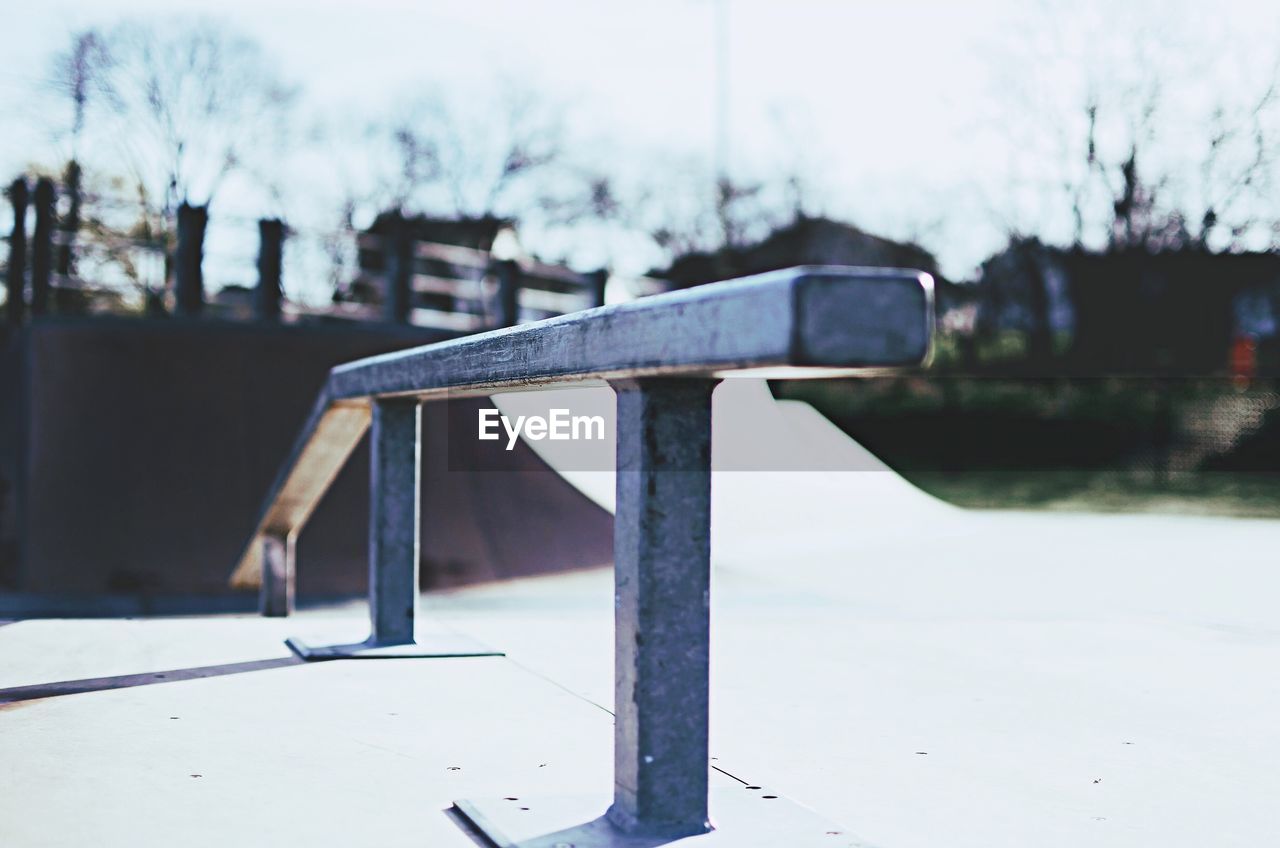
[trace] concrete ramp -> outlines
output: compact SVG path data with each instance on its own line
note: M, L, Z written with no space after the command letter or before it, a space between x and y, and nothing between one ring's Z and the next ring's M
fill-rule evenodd
M422 570L424 587L433 588L608 564L612 561L612 515L546 465L536 453L522 442L503 454L503 465L497 470L480 470L472 454L475 440L439 438L442 433L473 432L479 408L490 405L483 399L457 399L444 404L427 404L423 409Z
M957 521L965 512L937 499L912 485L805 402L774 400L764 379L726 378L713 395L713 556L719 561L758 556L765 549L790 557L808 548L849 552L905 535L917 534L923 524ZM614 474L601 468L600 453L585 454L574 443L543 441L524 443L579 491L608 511L614 508ZM496 395L493 402L508 416L539 414L558 406L571 409L574 414L612 416L613 392L606 386Z

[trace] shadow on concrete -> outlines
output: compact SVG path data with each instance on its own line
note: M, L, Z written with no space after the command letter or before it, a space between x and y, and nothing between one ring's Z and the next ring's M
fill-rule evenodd
M608 848L657 848L680 840L685 837L663 838L625 835L617 832L604 816L589 822L555 832L521 840L517 843L512 843L512 848L559 848L564 845L608 846Z
M37 684L0 689L0 705L84 693L222 676L305 664L303 660L295 656L144 673Z
M466 817L459 812L456 806L451 806L443 811L445 816L454 822L462 833L470 839L474 844L483 848L493 848L493 842L485 837Z
M553 832L530 835L527 827L515 827L514 833L507 830L504 816L496 820L487 816L469 802L457 802L444 812L474 843L489 848L562 848L566 846L588 846L602 848L658 848L681 840L686 837L658 837L623 834L616 830L605 816ZM512 807L511 810L527 810L527 807Z

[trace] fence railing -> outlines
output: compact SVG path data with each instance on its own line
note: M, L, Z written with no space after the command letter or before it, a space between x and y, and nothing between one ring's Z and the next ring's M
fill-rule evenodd
M293 648L306 658L401 655L452 656L494 652L477 646L415 642L419 560L420 406L426 400L587 381L607 381L617 392L617 492L615 522L615 783L613 804L601 825L622 834L671 839L708 830L708 651L710 568L711 392L721 378L752 372L822 377L922 364L930 354L933 326L932 279L917 271L806 267L662 295L367 359L334 368L268 497L255 532L231 580L236 586L260 585L263 614L286 615L293 606L296 536L367 428L372 427L369 563L371 636L362 644L316 648L291 640ZM479 828L497 828L503 810L460 800L456 808Z
M603 305L607 272L579 273L564 267L532 260L519 261L496 259L490 252L469 247L412 240L405 225L401 225L388 234L362 234L357 243L362 256L381 256L381 272L362 272L355 282L367 282L378 291L384 320L471 332L555 316Z
M80 314L120 311L125 298L135 301L133 311L166 312L187 317L249 318L267 322L287 320L351 320L415 325L453 333L471 333L554 316L603 305L609 275L605 270L583 273L528 257L517 260L496 258L489 250L432 241L441 225L458 224L392 214L382 231L328 233L355 248L358 268L349 268L337 259L332 264L352 276L335 281L335 303L320 305L284 302L283 287L284 244L303 236L275 218L249 222L232 217L242 229L251 223L257 228L257 279L249 292L247 269L230 281L222 271L220 292L209 298L205 278L205 242L211 221L208 208L182 204L174 211L173 232L139 238L98 226L93 231L58 214L58 188L48 177L37 180L33 192L21 177L6 189L13 212L12 232L1 237L8 242L4 280L9 324L22 324L28 311L37 318L52 312ZM649 294L669 288L664 281L641 278L627 281L634 294ZM28 235L28 209L35 227ZM492 241L476 236L477 245Z

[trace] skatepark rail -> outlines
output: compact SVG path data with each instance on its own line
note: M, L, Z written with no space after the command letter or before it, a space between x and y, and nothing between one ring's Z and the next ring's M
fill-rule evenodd
M930 354L933 326L932 279L919 271L815 266L797 268L670 293L366 359L334 367L267 498L255 531L231 579L234 586L259 586L263 614L287 616L293 605L296 536L367 429L372 428L369 564L372 634L364 644L326 648L293 647L305 657L471 655L485 650L415 643L418 573L421 403L516 389L605 382L617 393L617 488L614 533L616 593L615 662L615 790L606 825L623 840L636 837L671 839L707 831L707 739L710 524L711 391L720 380L733 375L831 377L922 365ZM483 831L489 815L475 805L458 801L458 810Z

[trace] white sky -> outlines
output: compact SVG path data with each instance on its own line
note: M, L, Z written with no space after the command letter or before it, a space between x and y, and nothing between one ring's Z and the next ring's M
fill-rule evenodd
M1110 83L1152 74L1170 79L1164 106L1184 123L1165 123L1160 156L1173 163L1195 161L1197 102L1246 100L1264 83L1280 52L1280 3L1138 0L1126 2L870 2L730 0L730 161L735 174L750 175L799 166L813 183L821 208L877 233L916 238L941 257L944 273L962 277L1001 243L1007 226L1067 237L1060 173L1076 159L1060 148L1064 136L1080 142L1081 99L1091 79ZM303 86L305 115L360 124L382 115L397 96L416 89L482 92L500 78L517 79L568 105L577 147L621 172L646 175L654 154L699 156L710 164L715 148L715 0L476 2L385 0L340 3L333 0L109 0L32 3L2 0L6 49L0 57L0 105L7 113L0 136L0 177L41 157L37 81L72 29L113 23L123 17L184 12L228 19L266 46L286 78ZM321 202L302 188L291 209L315 209ZM241 198L246 216L255 202Z

